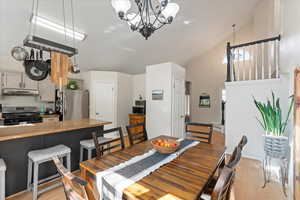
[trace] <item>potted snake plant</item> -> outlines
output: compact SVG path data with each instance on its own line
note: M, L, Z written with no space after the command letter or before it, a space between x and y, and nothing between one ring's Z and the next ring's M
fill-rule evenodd
M270 102L269 98L266 103L258 102L254 97L254 102L259 111L261 115L262 120L257 118L259 123L265 131L264 140L264 148L266 155L275 158L279 158L281 159L286 158L288 150L288 138L286 134L285 134L290 114L293 107L294 102L294 98L292 95L290 98L290 103L287 115L283 121L282 111L280 105L280 99L275 97L274 93L272 91L272 99Z

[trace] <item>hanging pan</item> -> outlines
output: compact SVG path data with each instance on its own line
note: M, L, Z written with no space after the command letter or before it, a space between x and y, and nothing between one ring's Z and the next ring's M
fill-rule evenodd
M41 70L36 66L41 63L38 62L36 62L40 60L35 60L34 55L34 51L32 48L31 51L29 59L24 61L25 72L27 76L31 79L36 81L40 81L46 79L46 78L48 74L48 67L47 70ZM38 59L38 56L37 57Z
M36 56L35 67L42 71L48 71L49 69L49 64L45 61L43 59L43 50L40 50L40 54L39 55L37 54ZM39 56L39 60L38 58Z

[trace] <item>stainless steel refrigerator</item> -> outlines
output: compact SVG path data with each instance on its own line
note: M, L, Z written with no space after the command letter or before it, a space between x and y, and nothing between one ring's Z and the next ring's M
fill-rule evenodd
M77 120L85 118L89 118L89 94L88 90L70 90L66 89L63 94L64 98L63 103L64 104L63 109L63 120Z

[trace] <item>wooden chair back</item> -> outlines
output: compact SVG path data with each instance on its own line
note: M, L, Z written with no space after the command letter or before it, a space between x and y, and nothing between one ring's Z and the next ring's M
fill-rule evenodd
M121 127L117 127L119 128L115 128L103 131L103 136L105 136L105 134L117 132L118 133L118 137L103 143L99 144L98 138L95 132L92 133L95 146L96 150L97 158L99 158L103 156L105 152L109 152L113 150L113 151L120 150L124 149L125 147L124 139L122 129Z
M235 168L239 162L241 158L242 152L241 148L237 146L237 148L236 146L226 166L230 168Z
M213 124L208 124L189 122L191 123L186 123L186 128L187 138L198 140L205 143L211 144L213 131Z
M58 171L61 176L65 194L67 200L89 200L88 197L87 193L85 189L85 185L87 185L87 182L78 177L74 176L71 172L66 169L60 161L58 157L52 157L53 161L56 166Z
M235 170L227 167L224 167L222 170L220 175L214 188L213 192L211 196L211 200L230 200L230 194L233 182L234 182L235 174Z
M126 126L126 127L128 134L130 145L132 145L140 143L148 140L147 132L146 131L145 125L143 122L142 124L138 124L130 125Z
M248 142L248 140L246 136L244 136L246 135L242 136L242 138L239 143L238 145L241 149L242 151L244 147Z
M231 168L235 168L237 164L238 164L240 160L242 155L242 151L244 147L247 143L247 141L248 141L246 136L243 136L239 143L235 148L228 162L227 167Z

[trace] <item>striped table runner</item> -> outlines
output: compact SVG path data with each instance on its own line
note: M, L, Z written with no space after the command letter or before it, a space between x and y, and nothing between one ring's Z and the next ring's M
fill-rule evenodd
M130 186L132 184L142 179L154 171L158 169L162 166L172 161L178 157L182 153L188 149L200 143L192 140L185 139L181 141L179 149L175 153L168 155L162 154L157 152L153 149L141 155L135 157L121 164L101 172L97 173L96 177L97 185L100 195L100 200L122 200L123 190Z

